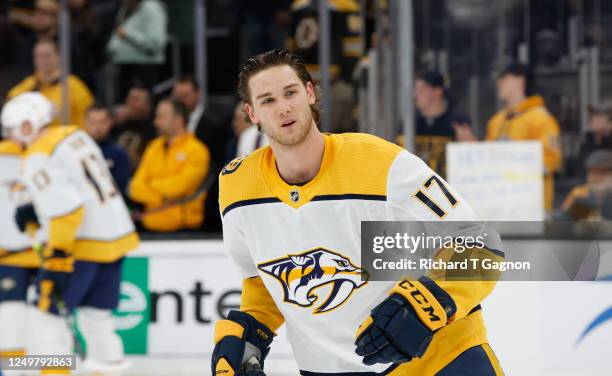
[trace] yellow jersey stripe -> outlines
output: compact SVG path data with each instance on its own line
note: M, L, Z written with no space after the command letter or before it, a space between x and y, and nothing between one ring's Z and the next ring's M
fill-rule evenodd
M497 376L503 376L504 374L500 364L496 356L488 343L484 343L482 347L490 361L493 368Z

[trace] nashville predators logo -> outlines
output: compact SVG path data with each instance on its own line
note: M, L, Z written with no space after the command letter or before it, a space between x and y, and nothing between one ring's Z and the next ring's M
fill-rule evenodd
M338 307L348 300L353 292L367 283L368 274L351 262L349 258L338 253L322 248L317 248L300 254L292 255L257 265L260 270L272 276L282 285L284 293L284 301L303 307L312 307L322 296L326 296L325 300L314 309L315 314L325 313ZM318 289L326 287L325 291L314 292Z
M236 158L230 162L222 169L221 174L224 175L232 173L236 171L241 164L244 159L244 157L239 157L237 158Z

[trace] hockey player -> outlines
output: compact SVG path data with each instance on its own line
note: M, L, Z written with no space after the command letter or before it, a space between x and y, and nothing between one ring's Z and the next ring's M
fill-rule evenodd
M240 311L231 311L226 319L216 323L212 368L213 375L259 375L258 371L245 371L245 366L257 362L263 365L275 332L284 323L302 375L501 375L502 371L488 344L479 303L494 289L494 281L451 282L423 277L417 281L377 282L362 280L359 249L361 221L401 220L406 221L475 220L475 214L455 190L417 158L401 148L373 136L362 134L321 134L316 125L318 94L300 57L283 50L275 50L249 59L241 69L238 89L249 117L269 137L270 145L227 165L220 175L220 207L223 218L224 245L244 278Z
M58 302L63 302L69 311L79 308L77 323L87 345L87 358L83 366L104 375L117 375L125 366L122 342L114 330L112 311L118 304L122 260L124 255L138 246L139 240L124 202L117 190L99 148L85 132L71 126L49 127L52 117L52 106L40 93L24 93L14 98L4 106L1 117L3 126L10 128L12 136L27 146L22 169L22 179L32 196L33 206L18 207L15 220L22 231L31 223L42 223L47 229L47 241L42 253L42 266L37 278L38 336L33 354L70 354L72 350L71 337L67 335L65 318L58 316Z
M13 217L15 209L20 202L27 200L25 189L20 189L19 177L22 149L18 143L10 140L10 130L3 131L5 139L0 142L0 224L0 281L0 360L4 357L25 355L26 324L27 308L26 303L27 291L35 276L40 264L39 259L31 247L32 242L26 235L20 232L15 223Z

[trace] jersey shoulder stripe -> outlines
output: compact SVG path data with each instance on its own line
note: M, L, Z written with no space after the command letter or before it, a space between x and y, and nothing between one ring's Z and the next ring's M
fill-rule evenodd
M35 154L43 154L50 157L56 149L61 143L64 140L70 135L80 130L80 128L73 126L61 126L50 128L46 134L31 145L27 151L26 157Z

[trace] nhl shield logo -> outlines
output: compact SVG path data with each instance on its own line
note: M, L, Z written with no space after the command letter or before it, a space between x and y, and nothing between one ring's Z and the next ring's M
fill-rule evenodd
M322 248L318 248L298 254L292 255L259 264L258 269L275 278L282 286L284 295L283 301L303 307L313 307L317 301L322 301L312 312L319 314L333 310L348 301L353 292L366 284L368 277L367 273L358 266L354 265L349 258L341 254Z
M290 197L291 201L296 202L298 202L300 198L300 196L299 191L295 190L292 190L290 193Z

